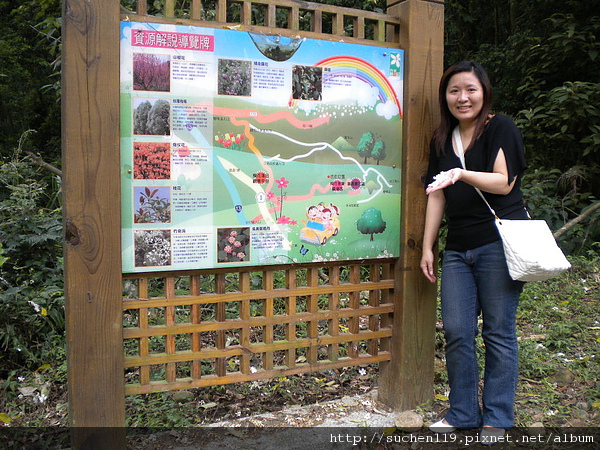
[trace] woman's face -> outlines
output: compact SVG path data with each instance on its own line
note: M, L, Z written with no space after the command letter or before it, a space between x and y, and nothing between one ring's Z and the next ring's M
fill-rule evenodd
M459 122L463 124L475 121L479 115L482 109L484 98L483 88L477 76L472 72L461 72L452 76L449 81L446 90L446 100L450 112Z

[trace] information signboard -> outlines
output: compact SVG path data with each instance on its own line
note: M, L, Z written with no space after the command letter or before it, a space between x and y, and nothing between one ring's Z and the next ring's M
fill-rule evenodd
M403 50L331 41L256 34L238 30L128 22L121 23L121 189L123 269L124 273L378 258L399 257L403 65Z

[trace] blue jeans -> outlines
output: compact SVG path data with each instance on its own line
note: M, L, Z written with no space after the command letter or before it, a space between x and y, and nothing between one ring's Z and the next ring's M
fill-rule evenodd
M501 240L466 252L448 250L444 253L441 281L441 296L442 314L446 343L446 360L450 389L450 408L444 417L448 423L459 428L474 428L486 425L501 428L511 428L514 424L514 400L518 377L518 347L516 333L516 313L519 299L524 283L512 280L509 275ZM479 403L479 374L475 339L478 333L478 317L481 312L483 320L482 335L485 346L485 366L482 399L483 411Z

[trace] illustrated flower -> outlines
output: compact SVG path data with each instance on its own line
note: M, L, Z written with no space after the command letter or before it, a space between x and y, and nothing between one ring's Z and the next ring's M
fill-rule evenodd
M287 187L289 183L289 179L288 181L285 177L281 177L283 178L276 180L276 182L277 184L280 189L287 188Z
M286 216L282 216L277 219L277 223L279 224L283 224L296 225L297 223L297 221L293 220Z
M398 53L392 53L390 57L391 61L391 65L398 67L398 68L401 67L401 61L400 54Z
M275 196L276 195L272 192L270 192L267 194L267 198L270 200L272 200Z

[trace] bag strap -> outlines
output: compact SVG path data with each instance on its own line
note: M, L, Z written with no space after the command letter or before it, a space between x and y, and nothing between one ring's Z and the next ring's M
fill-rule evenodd
M466 170L466 165L463 146L462 141L460 134L459 128L457 125L453 131L453 136L454 140L458 153L459 158L461 162L462 167ZM473 187L485 202L493 216L497 219L500 220L495 211L491 206L479 188L473 186ZM530 220L531 218L529 213L525 207L526 214Z
M466 166L464 152L461 138L458 125L456 126L453 132L453 136L458 153L459 158L461 162L462 167L466 170ZM484 201L488 207L493 216L498 219L496 213L487 200L481 191L481 190L473 186L474 188Z

